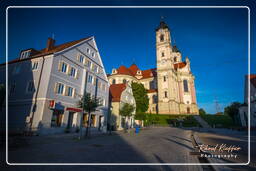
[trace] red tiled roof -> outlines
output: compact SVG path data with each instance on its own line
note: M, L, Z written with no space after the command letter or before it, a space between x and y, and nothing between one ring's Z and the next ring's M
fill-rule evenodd
M157 92L157 89L151 89L147 90L148 93L152 93Z
M126 67L122 65L123 66L121 66L117 69L117 73L116 74L130 75L131 76L135 77L137 75L137 71L140 70L137 66L136 64L132 64L129 68ZM152 68L154 69L143 70L141 71L142 75L142 78L139 79L142 79L149 78L157 76L156 75L156 68Z
M178 70L176 69L178 68L182 68L186 66L186 63L185 62L182 62L174 64L174 69Z
M129 75L133 76L133 75L129 69L122 65L123 66L120 66L117 70L117 74Z
M137 71L138 69L139 71L139 69L136 64L132 64L129 68L133 75L136 75Z
M121 95L122 93L126 88L126 84L114 84L110 85L110 93L112 100L112 102L120 102Z
M39 57L51 54L57 52L61 51L76 44L81 42L87 39L89 39L92 37L88 37L78 40L73 41L64 43L56 46L53 46L50 50L46 51L46 48L42 49L38 51L31 48L29 49L32 49L34 53L32 53L32 56L28 58L22 59L20 59L18 58L8 62L8 64L14 63L22 61L28 60ZM5 65L5 63L1 64L0 65Z
M153 69L143 70L142 73L143 79L148 78L150 78L156 76L156 69L155 68Z

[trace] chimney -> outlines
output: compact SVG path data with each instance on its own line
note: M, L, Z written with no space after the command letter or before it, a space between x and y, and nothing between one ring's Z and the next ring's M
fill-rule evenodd
M55 40L51 38L48 38L46 47L45 51L47 52L53 48L55 43Z

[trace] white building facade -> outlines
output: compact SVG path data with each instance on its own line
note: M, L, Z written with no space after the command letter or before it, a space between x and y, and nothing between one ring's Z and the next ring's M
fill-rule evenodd
M20 132L28 129L43 134L62 132L66 130L71 131L77 130L82 120L84 126L86 126L88 118L87 114L82 112L78 105L78 102L85 92L90 93L92 97L96 97L100 99L102 104L92 115L92 127L96 127L103 131L106 130L108 110L109 86L104 67L94 37L90 37L70 42L59 45L55 45L55 41L49 37L46 48L41 50L29 49L21 51L19 59L8 62L8 124L9 132ZM5 83L5 76L6 64L1 64L0 68L1 76L0 83ZM3 110L2 110L1 115L4 115Z

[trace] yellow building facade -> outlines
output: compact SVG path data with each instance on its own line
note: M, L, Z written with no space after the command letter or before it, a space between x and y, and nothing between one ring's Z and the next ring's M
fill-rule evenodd
M170 31L168 26L165 22L161 21L159 26L156 29L156 68L145 70L140 70L136 64L133 64L129 67L121 66L117 69L113 69L111 74L108 75L108 79L111 84L118 84L130 82L135 82L143 84L148 91L149 103L148 113L171 114L199 114L196 99L195 83L194 82L195 78L191 70L190 65L190 61L188 57L186 57L185 61L182 61L182 54L175 45L172 45Z

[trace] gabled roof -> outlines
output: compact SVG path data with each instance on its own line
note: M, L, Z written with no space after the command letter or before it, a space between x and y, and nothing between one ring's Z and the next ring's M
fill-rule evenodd
M126 88L126 84L112 84L109 89L110 91L110 97L111 95L112 102L120 102L121 95L122 93Z
M46 51L46 48L43 49L39 51L40 52L32 57L38 56L42 56L58 52L70 47L75 45L87 39L89 39L92 37L87 37L85 38L84 38L77 40L69 42L68 42L55 46L48 51Z
M8 64L16 63L17 62L29 60L35 58L36 58L47 55L62 51L63 50L70 47L75 45L85 40L87 40L93 37L87 37L85 38L84 38L77 40L64 43L59 45L53 46L50 50L46 51L46 48L40 50L36 50L32 48L28 49L25 50L31 50L29 49L33 50L33 52L31 56L29 58L21 59L19 57L15 59L8 62ZM7 63L2 63L4 64L0 64L0 65L4 65ZM24 51L23 49L22 51Z

